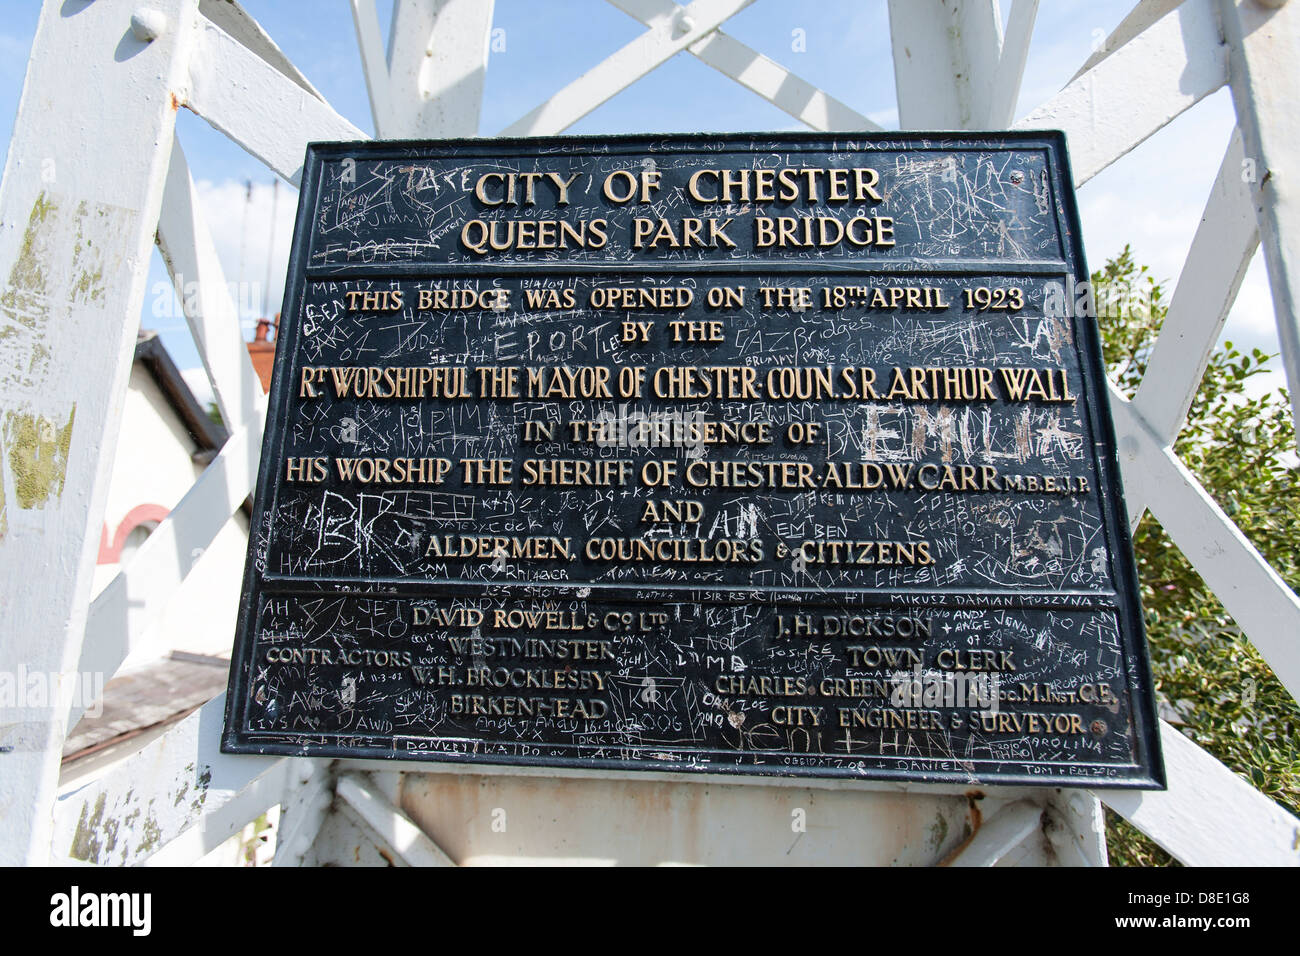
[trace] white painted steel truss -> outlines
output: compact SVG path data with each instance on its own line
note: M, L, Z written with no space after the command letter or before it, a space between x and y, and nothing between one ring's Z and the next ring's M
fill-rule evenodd
M187 107L296 185L307 141L366 138L336 113L255 22L230 0L46 0L0 190L0 424L7 437L0 458L18 450L52 463L41 486L0 484L0 665L62 675L115 672L206 546L254 487L266 408L174 128L176 109ZM1300 3L1254 0L1142 0L1065 88L1014 126L1067 131L1078 187L1212 92L1229 85L1238 117L1142 386L1132 401L1111 393L1132 523L1150 509L1294 696L1300 689L1300 602L1171 450L1253 252L1263 245L1294 413L1300 414L1300 196L1287 185L1300 177ZM225 698L219 696L108 774L62 799L55 799L61 746L78 710L0 729L0 862L178 863L195 861L275 803L284 807L277 863L303 862L332 804L373 841L409 863L447 863L446 855L396 807L383 779L413 765L370 776L352 764L223 755L218 750ZM198 297L181 297L198 349L232 439L108 589L88 600L105 492L144 293L150 245L157 241L171 274L198 280ZM900 116L903 128L998 129L1011 124L1039 0L1015 0L1004 25L996 0L888 0ZM646 26L643 34L501 131L506 134L557 134L683 50L817 131L878 130L868 118L725 33L722 24L754 0L607 0ZM389 50L384 52L373 0L350 0L378 135L439 138L477 134L493 12L491 0L396 0ZM1167 793L1105 792L1099 798L1187 864L1300 863L1300 822L1163 722ZM1013 793L953 862L969 866L1016 862L1033 840L1047 839L1059 863L1104 864L1100 804L1085 791ZM87 819L114 824L112 847L85 846ZM51 154L60 171L52 183L44 167ZM1257 164L1251 182L1241 175L1246 158Z

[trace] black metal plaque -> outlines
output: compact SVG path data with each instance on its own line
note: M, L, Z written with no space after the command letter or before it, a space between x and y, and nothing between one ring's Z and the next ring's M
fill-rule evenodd
M1028 133L571 138L313 145L306 157L241 605L223 748L229 752L441 760L461 763L979 783L1155 787L1164 786L1133 562L1063 135Z

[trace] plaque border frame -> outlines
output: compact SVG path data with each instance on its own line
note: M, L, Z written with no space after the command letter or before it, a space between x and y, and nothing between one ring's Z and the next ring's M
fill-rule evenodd
M268 401L229 678L220 751L225 753L412 762L447 772L509 772L533 775L551 770L598 772L600 777L649 776L699 782L793 783L874 786L900 782L917 785L1163 790L1167 788L1137 573L1125 503L1097 320L1075 315L1071 318L1084 382L1083 401L1100 447L1091 449L1098 479L1097 493L1115 590L1115 605L1131 704L1133 763L1107 765L1125 773L1124 777L1000 772L984 775L961 772L783 766L768 764L549 757L525 758L487 754L444 754L307 742L313 734L298 734L299 744L248 736L240 730L245 716L260 576L255 567L259 527L275 482L286 431L271 424L286 417L290 386L273 384ZM375 140L308 143L303 167L271 382L285 383L299 330L295 317L311 280L377 276L400 278L435 275L523 274L560 271L573 274L626 270L628 264L605 261L577 262L426 264L392 262L367 270L353 266L313 266L307 261L315 234L314 217L325 161L341 156L396 157L416 152L450 157L514 156L545 143L556 156L578 151L594 155L715 154L752 149L759 143L827 152L846 151L870 142L878 148L932 148L936 146L1040 149L1045 151L1062 260L1078 281L1089 281L1065 132L1058 130L1006 131L901 131L834 133L815 132L581 135L423 140ZM762 260L637 262L635 268L645 271L708 273L747 270ZM524 597L554 596L592 583L513 583ZM815 272L834 260L761 264L770 272ZM795 593L798 589L701 586L700 591ZM347 590L306 587L304 593L344 594ZM736 751L739 758L774 752ZM1042 260L1008 261L1023 267ZM1058 761L1052 768L1069 768L1070 761ZM277 347L287 329L286 348ZM983 272L974 259L970 271Z

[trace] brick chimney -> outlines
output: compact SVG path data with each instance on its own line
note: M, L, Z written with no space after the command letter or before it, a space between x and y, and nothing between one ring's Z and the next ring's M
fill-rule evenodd
M276 313L274 321L264 318L258 319L254 341L247 344L250 357L263 386L264 392L269 392L278 335L278 329L280 314ZM271 335L273 329L275 334Z

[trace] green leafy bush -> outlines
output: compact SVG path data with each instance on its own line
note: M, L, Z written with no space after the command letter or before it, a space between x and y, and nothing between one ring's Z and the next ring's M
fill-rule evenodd
M1292 813L1300 814L1300 708L1157 522L1148 513L1133 536L1156 690L1163 715L1195 742ZM1271 357L1256 349L1246 355L1227 341L1215 349L1174 449L1210 494L1293 589L1300 589L1300 473L1296 466L1296 442L1287 394L1282 388L1255 399L1247 395L1247 381L1268 370ZM1104 352L1111 379L1128 398L1136 393L1169 306L1162 288L1127 248L1093 276ZM1108 810L1107 835L1112 865L1170 865L1172 858L1134 828Z

